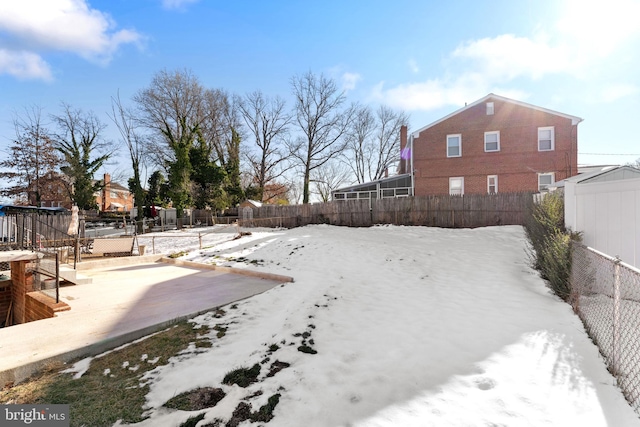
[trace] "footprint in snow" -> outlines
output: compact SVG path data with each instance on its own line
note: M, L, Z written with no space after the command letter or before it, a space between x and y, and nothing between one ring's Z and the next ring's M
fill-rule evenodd
M495 387L496 384L495 381L489 378L481 378L477 380L476 379L475 383L477 387L481 390L489 390Z

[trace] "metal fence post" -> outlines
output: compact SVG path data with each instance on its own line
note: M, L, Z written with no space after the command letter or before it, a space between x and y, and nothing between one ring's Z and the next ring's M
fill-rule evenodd
M56 297L56 303L59 303L59 296L60 276L60 271L59 254L57 251L55 254L55 277Z
M617 377L618 372L619 344L620 300L620 265L621 259L616 255L614 263L614 292L613 305L614 303L613 312L613 336L612 369L615 377Z

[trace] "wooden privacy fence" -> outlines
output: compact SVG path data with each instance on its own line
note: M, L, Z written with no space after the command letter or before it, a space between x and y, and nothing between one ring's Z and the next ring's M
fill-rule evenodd
M290 228L312 224L329 224L343 226L364 227L376 224L417 225L450 228L468 228L498 225L523 225L526 208L533 200L532 193L501 193L503 194L453 196L447 195L394 198L372 200L366 199L338 201L323 203L284 206L266 205L256 208L244 208L252 210L252 218L248 219L239 212L240 222L243 226L280 227Z

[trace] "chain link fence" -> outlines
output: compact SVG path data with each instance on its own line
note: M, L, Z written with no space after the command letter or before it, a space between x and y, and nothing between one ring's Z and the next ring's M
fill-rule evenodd
M583 322L588 333L600 350L610 371L616 378L625 396L636 412L640 415L640 270L574 241L572 247L572 270L570 280L572 292L572 306Z
M231 225L219 225L204 231L197 231L194 229L171 232L167 232L159 234L146 234L137 236L138 252L142 251L146 254L175 253L197 249L203 249L215 246L238 237L242 232L241 227L237 224Z

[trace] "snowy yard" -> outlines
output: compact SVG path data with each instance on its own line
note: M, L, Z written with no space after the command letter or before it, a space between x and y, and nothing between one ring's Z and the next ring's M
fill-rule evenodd
M229 307L221 319L209 313L194 319L199 324L228 326L226 335L218 339L212 330L213 347L175 357L171 365L157 368L145 380L151 388L146 398L150 417L139 426L176 426L194 414L207 412L201 426L219 419L228 420L240 401L246 398L255 411L277 392L281 397L269 426L353 426L640 426L640 419L627 404L571 307L552 295L528 264L522 227L512 226L454 230L419 227L380 226L360 229L325 226L310 226L291 230L251 230L253 235L201 250L194 249L182 259L254 269L293 276L295 281ZM227 394L214 408L195 412L171 411L161 406L175 395L200 387L222 387ZM263 363L259 381L245 388L220 384L226 373L235 368ZM291 365L267 378L270 365L277 360ZM318 352L311 355L297 350L304 343ZM155 250L176 251L169 246Z

